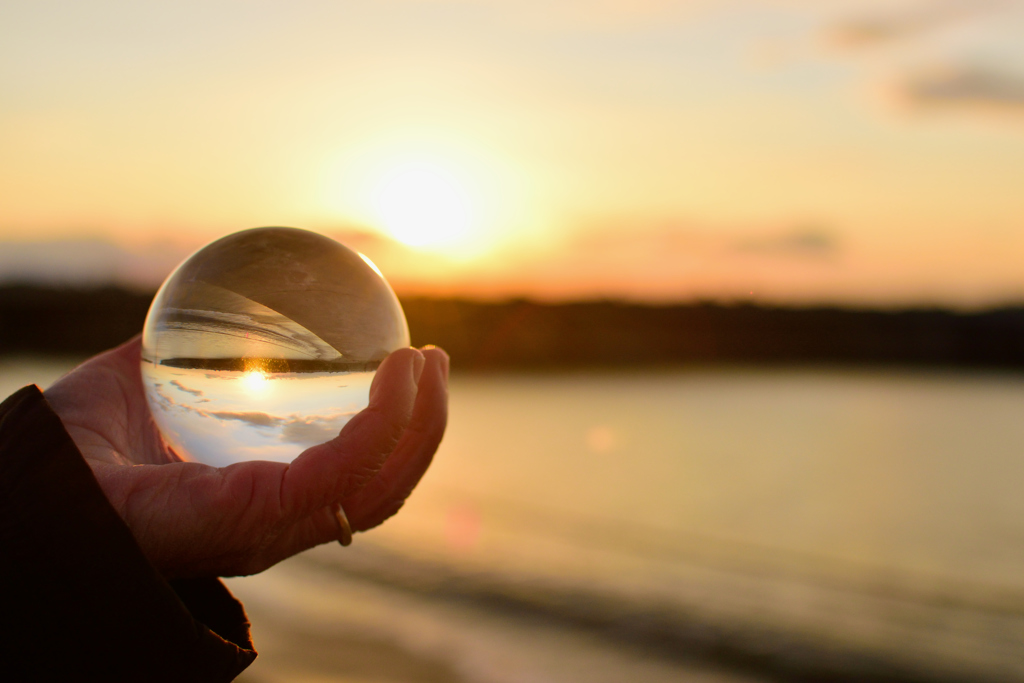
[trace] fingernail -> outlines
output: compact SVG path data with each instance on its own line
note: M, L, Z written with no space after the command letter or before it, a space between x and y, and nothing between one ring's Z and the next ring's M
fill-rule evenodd
M425 364L425 358L421 352L416 351L413 361L413 375L414 383L418 386Z

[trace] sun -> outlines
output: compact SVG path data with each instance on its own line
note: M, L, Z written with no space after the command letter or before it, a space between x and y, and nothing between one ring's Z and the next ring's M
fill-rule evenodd
M510 244L542 243L537 238L546 222L538 219L538 197L512 154L504 154L486 140L469 140L455 134L424 130L409 132L393 131L336 154L322 172L323 209L330 220L342 219L346 224L382 235L403 248L393 253L430 257L418 263L480 263L505 251Z
M473 230L477 218L474 202L465 184L453 172L438 164L417 161L396 165L382 174L373 189L371 202L377 219L386 231L397 240L412 247L449 247L464 241Z

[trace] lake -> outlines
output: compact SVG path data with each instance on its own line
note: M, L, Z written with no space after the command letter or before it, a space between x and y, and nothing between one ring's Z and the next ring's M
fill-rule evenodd
M377 530L357 536L352 547L322 546L255 577L228 580L252 615L259 656L244 681L491 681L878 680L1024 680L1024 376L998 373L810 368L718 368L586 373L452 376L451 425L431 471L401 513ZM29 381L50 382L69 361L7 359L0 362L0 389L6 393Z

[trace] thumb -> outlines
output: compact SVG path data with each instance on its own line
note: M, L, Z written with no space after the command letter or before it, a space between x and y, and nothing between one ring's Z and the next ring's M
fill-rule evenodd
M334 439L306 450L288 467L282 482L281 498L283 513L303 517L361 489L378 472L395 448L410 421L425 360L423 354L416 349L406 348L393 352L381 364L371 385L369 405L351 419Z

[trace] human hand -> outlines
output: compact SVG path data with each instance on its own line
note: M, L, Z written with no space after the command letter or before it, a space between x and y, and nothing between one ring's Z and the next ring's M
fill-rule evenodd
M140 341L139 337L84 363L44 392L96 477L108 499L131 530L145 555L166 578L255 574L309 547L338 539L339 529L331 507L340 501L354 531L373 528L398 511L427 468L444 433L447 415L448 356L439 348L401 349L391 354L379 367L371 387L369 406L351 419L334 440L305 450L290 464L252 461L219 468L182 460L161 438L146 401L140 371Z

